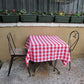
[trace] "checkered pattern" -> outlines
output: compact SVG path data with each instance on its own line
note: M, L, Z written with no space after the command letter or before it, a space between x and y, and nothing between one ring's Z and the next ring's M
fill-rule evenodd
M69 48L67 44L62 40L58 37L56 36L50 36L42 35L44 36L40 35L39 36L37 35L33 35L29 36L27 41L25 47L28 48L28 49L27 55L25 61L28 67L28 65L30 60L34 62L42 62L47 61L56 60L59 59L57 60L62 60L63 64L64 65L65 65L71 61L69 50Z

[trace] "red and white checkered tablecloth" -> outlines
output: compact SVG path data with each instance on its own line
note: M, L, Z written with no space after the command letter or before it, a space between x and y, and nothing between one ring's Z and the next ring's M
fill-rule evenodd
M57 36L53 36L43 35L30 35L28 38L27 42L26 43L25 47L28 48L27 56L26 57L25 61L28 67L29 61L38 62L50 61L55 60L62 60L63 64L64 65L69 64L67 63L71 62L70 53L69 52L69 48L67 44Z

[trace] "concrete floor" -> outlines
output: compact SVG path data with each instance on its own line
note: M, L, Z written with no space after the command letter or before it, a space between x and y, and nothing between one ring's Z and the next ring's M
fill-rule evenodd
M68 64L65 68L65 65L64 67L61 61L59 60L57 64L57 68L59 69L61 73L60 75L56 73L58 72L57 71L53 72L53 68L47 64L46 65L42 65L34 77L33 76L31 77L30 78L27 70L26 65L24 60L15 60L13 64L11 72L9 78L7 75L9 63L8 61L4 63L0 71L0 84L84 84L84 58L76 58L78 59L73 59L72 62L72 66L71 71L68 71ZM34 73L32 72L33 66L32 64L31 73Z

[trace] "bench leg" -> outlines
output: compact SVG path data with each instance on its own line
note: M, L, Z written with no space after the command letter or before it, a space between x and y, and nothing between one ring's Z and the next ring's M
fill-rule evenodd
M34 77L36 73L39 69L41 65L41 63L36 69L33 74Z
M29 78L31 76L30 69L31 68L27 67L29 75Z
M58 74L60 74L60 72L55 65L55 63L53 66L52 62L48 62L49 64L50 65L55 69L57 70Z
M60 72L57 68L57 67L52 64L53 67L55 67L53 68L57 70L58 74L60 74Z
M9 76L11 69L13 62L13 58L15 58L11 56L10 64L9 65L8 76Z
M57 64L57 60L55 60L54 65L55 67ZM53 70L55 73L55 68Z
M69 72L71 68L71 62L69 62Z

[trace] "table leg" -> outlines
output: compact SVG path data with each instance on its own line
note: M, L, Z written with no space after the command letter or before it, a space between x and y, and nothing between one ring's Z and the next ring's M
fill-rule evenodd
M49 63L49 65L50 65L55 69L57 70L58 74L60 74L60 72L55 65L52 64L52 61L47 63ZM41 65L41 62L38 67L36 69L33 75L34 77L36 73L39 69Z
M31 75L29 67L27 67L29 75L30 77Z
M52 62L48 62L49 64L50 65L55 69L57 70L58 74L60 74L60 72L55 65L55 63L53 66Z
M55 67L57 64L57 60L55 60L54 65ZM55 73L55 68L53 70Z
M34 73L33 72L33 76L35 76L36 72L39 70L41 63L36 69Z
M60 72L57 68L57 67L52 64L53 67L55 67L53 68L57 70L58 74L60 74Z
M71 68L71 62L69 62L69 72Z
M36 73L39 69L41 65L42 64L46 64L46 62L42 62L44 63L40 63L36 69L35 71L35 62L34 65L34 72L33 76L35 76Z

